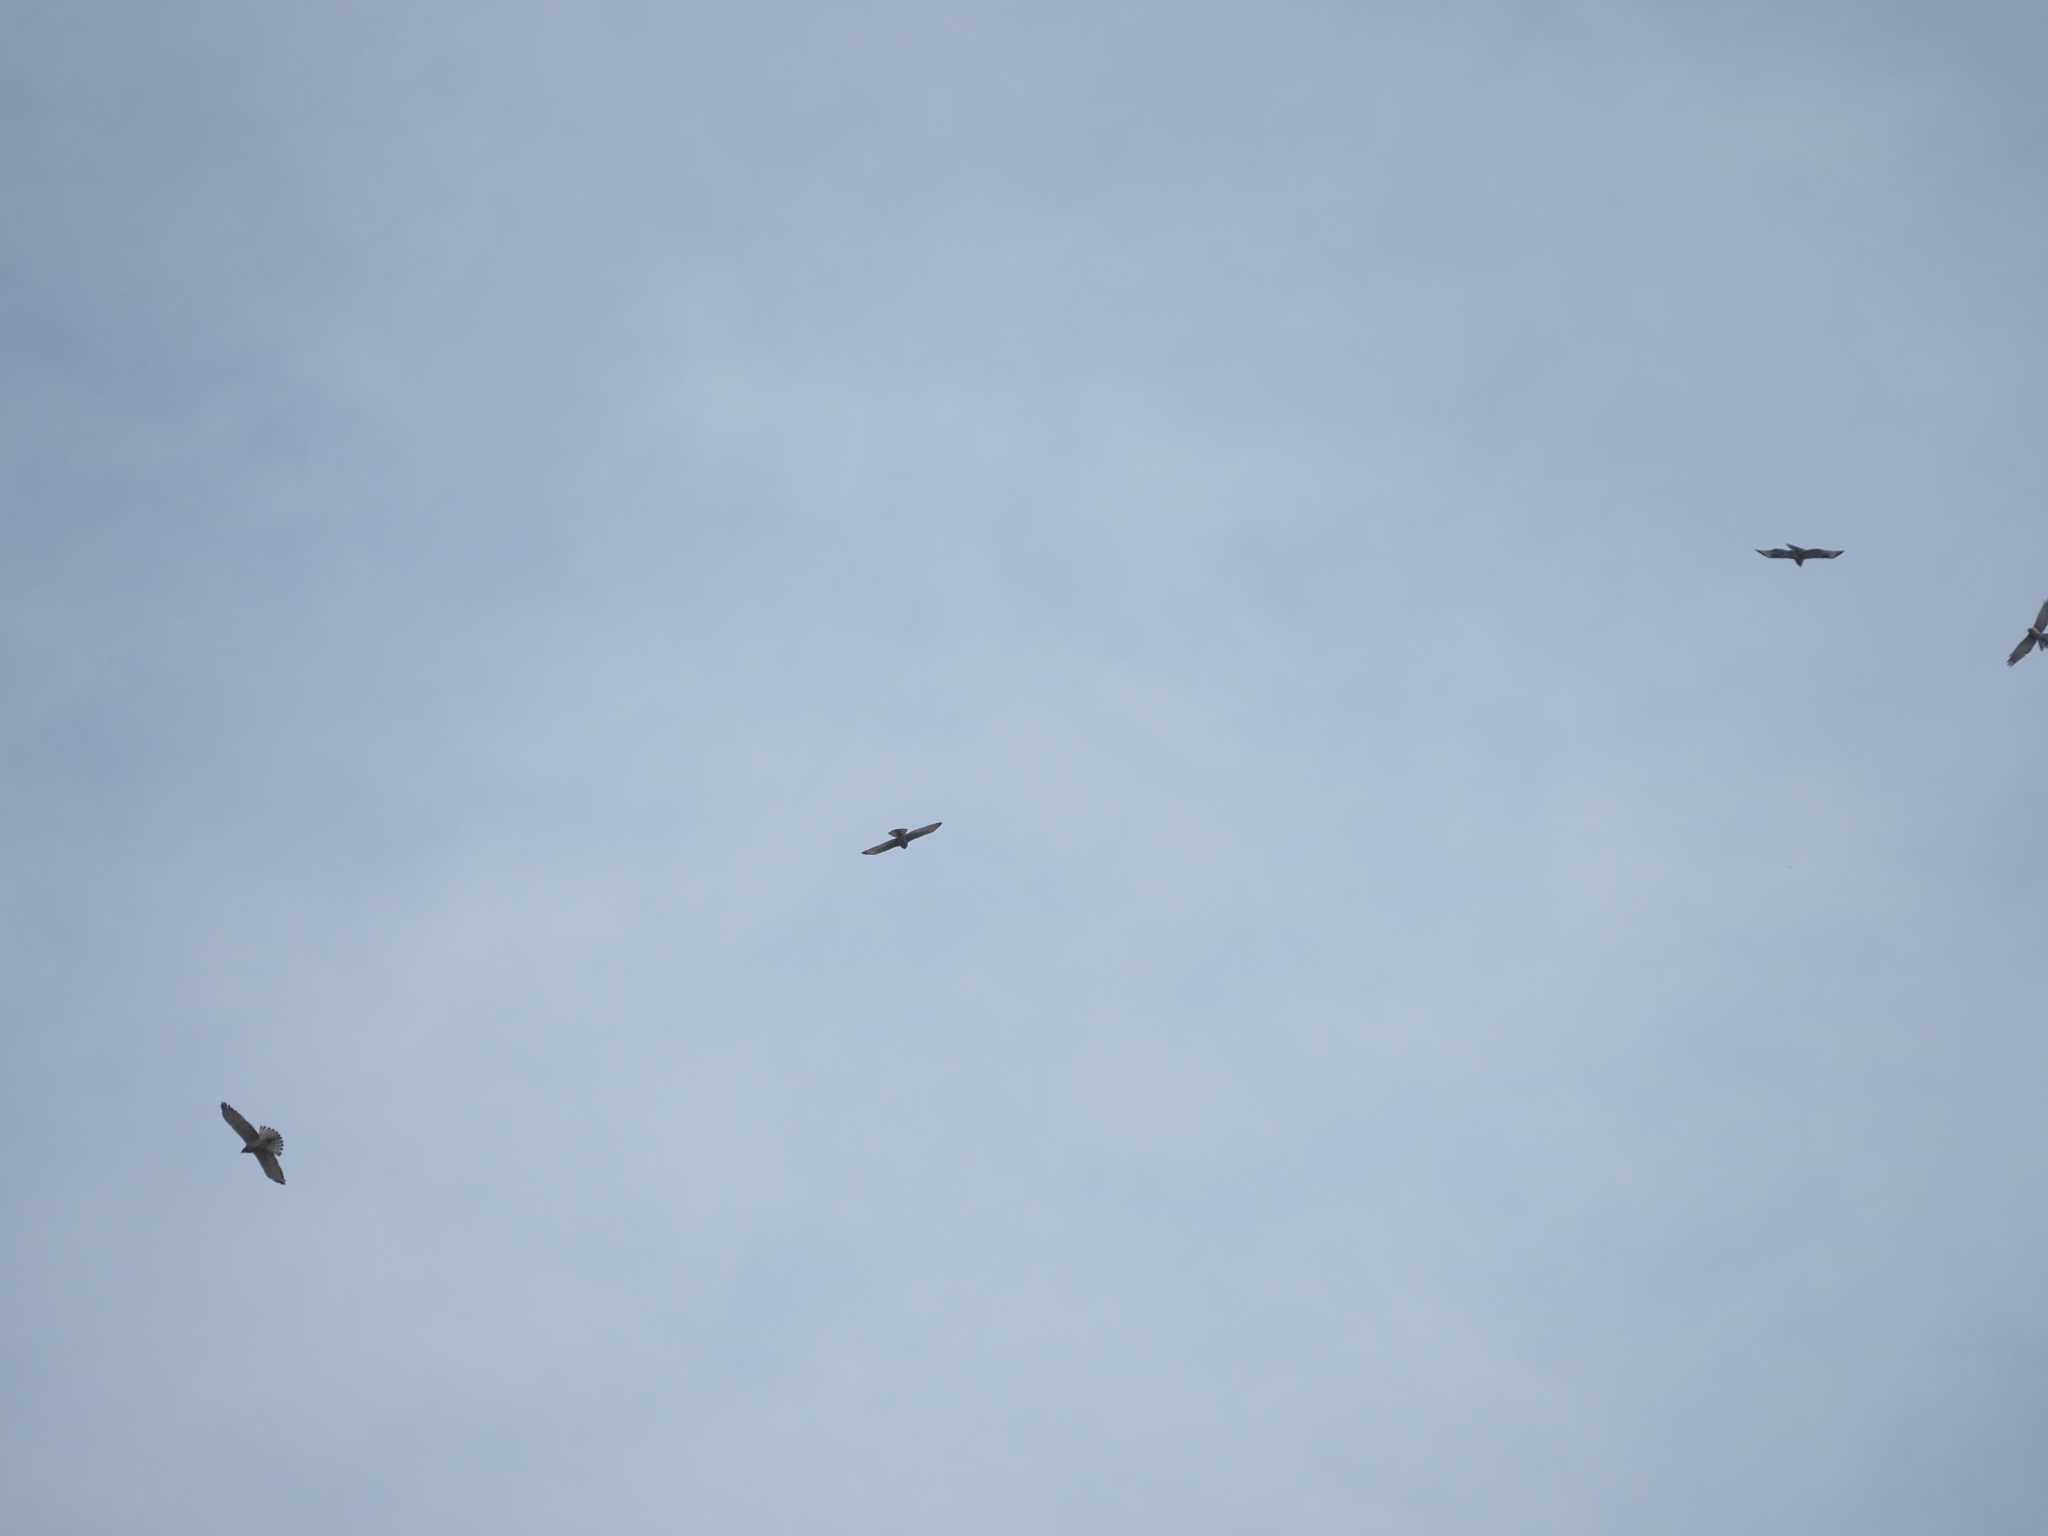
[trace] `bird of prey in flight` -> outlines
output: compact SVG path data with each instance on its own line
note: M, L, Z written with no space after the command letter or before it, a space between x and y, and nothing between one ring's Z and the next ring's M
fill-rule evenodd
M237 1111L223 1100L220 1107L223 1118L244 1140L243 1152L255 1155L264 1172L272 1181L282 1185L286 1182L278 1158L283 1148L283 1139L278 1131L268 1126L254 1127Z
M1818 548L1805 548L1789 543L1784 548L1762 549L1756 551L1762 556L1773 559L1792 559L1799 568L1809 559L1830 560L1839 556L1843 551Z
M865 855L874 855L897 849L907 850L913 840L929 835L941 826L943 822L935 822L918 828L892 828L888 840L861 851Z
M2044 602L2033 624L2009 656L2007 664L2010 668L2038 647L2048 651L2048 602Z

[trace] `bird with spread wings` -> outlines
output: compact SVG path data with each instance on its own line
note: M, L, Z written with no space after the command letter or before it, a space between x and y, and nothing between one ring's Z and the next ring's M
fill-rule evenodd
M2033 624L2009 656L2006 664L2010 667L2015 665L2036 648L2048 649L2048 602L2044 602Z
M284 1186L286 1181L278 1160L283 1148L283 1139L278 1131L267 1125L256 1127L224 1100L220 1106L223 1119L244 1139L243 1153L254 1154L266 1175L274 1182Z
M914 829L900 827L891 829L888 840L861 851L865 855L875 855L896 849L908 850L910 843L937 830L944 823L936 822Z
M1843 551L1818 548L1807 548L1788 543L1784 548L1758 549L1758 553L1766 558L1777 559L1792 559L1800 569L1807 559L1831 560L1838 557Z

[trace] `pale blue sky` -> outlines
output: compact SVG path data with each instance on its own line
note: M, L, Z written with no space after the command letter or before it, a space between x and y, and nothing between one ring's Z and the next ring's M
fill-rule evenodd
M2041 438L2047 17L2037 6L672 4L306 7L17 4L0 57L0 697L0 962L12 1001L0 1048L0 1526L25 1533L754 1532L2037 1533L2047 1395L2042 872L2048 662L2001 663L2048 587ZM268 1186L217 1119L221 1097L284 1131L290 1188ZM857 856L889 825L944 818L909 855ZM1801 571L1750 552L1788 539L1849 551Z

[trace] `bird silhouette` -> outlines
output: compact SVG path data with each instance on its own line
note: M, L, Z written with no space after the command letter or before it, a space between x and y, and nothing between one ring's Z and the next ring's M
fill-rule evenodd
M943 822L936 822L913 829L899 827L890 830L889 838L885 841L862 851L864 855L874 855L897 849L907 850L913 840L926 836L938 829Z
M2033 624L2009 656L2007 662L2008 667L2015 665L2036 648L2048 649L2048 602L2044 602Z
M264 1172L273 1181L283 1186L286 1181L278 1160L283 1148L283 1138L279 1132L267 1125L256 1127L224 1100L220 1106L223 1118L242 1138L245 1144L241 1150L256 1157Z
M1807 548L1788 543L1784 548L1758 549L1758 553L1766 558L1777 559L1792 559L1799 568L1809 559L1830 560L1839 556L1843 551L1818 548Z

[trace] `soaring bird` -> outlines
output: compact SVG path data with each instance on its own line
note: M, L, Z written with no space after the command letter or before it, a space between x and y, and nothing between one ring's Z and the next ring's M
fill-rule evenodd
M1789 543L1784 548L1762 549L1756 551L1762 556L1773 559L1792 559L1799 568L1809 559L1819 559L1826 560L1838 557L1843 551L1818 548L1805 548Z
M223 1100L220 1107L223 1118L244 1140L243 1152L255 1155L265 1174L273 1181L281 1185L286 1183L278 1158L283 1148L283 1139L278 1131L268 1126L254 1127L237 1111Z
M913 840L926 836L938 829L943 822L935 822L912 830L900 827L891 829L888 840L862 851L864 855L874 855L897 849L907 850Z
M2037 647L2048 650L2048 602L2044 602L2033 624L2009 656L2007 663L2009 667L2015 665Z

